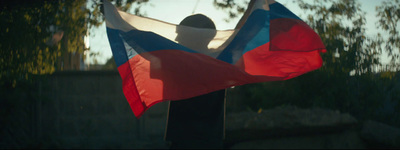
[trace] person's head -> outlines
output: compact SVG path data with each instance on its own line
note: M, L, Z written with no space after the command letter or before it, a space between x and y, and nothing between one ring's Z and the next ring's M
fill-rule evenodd
M189 26L192 27L201 28L216 29L214 22L209 18L206 16L202 14L196 14L187 17L182 20L179 25Z
M212 31L208 33L200 35L199 34L195 35L191 34L193 33L183 32L182 30L179 26L176 31L178 34L175 40L184 45L188 45L189 46L194 44L199 45L202 47L207 46L209 42L213 39L216 33L216 31ZM214 23L211 19L206 16L202 14L196 14L187 17L182 20L179 24L179 25L184 26L198 28L213 29L215 30L216 28ZM196 38L196 42L195 44L193 40L190 39L195 38Z

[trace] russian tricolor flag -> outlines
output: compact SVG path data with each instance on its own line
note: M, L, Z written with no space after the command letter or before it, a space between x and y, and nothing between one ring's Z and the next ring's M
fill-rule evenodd
M157 103L170 100L178 100L185 99L234 86L252 83L283 80L293 78L321 67L323 62L319 53L326 50L320 38L307 24L282 5L276 2L268 6L267 0L256 0L250 15L240 29L219 31L211 29L204 29L172 24L149 18L140 17L117 10L108 0L104 3L107 32L113 55L123 82L123 91L136 117L140 117L148 108Z

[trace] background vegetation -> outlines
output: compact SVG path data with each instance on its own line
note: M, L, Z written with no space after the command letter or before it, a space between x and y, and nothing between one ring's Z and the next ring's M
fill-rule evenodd
M69 53L81 53L85 50L84 39L90 27L100 25L104 22L104 18L101 12L102 7L100 0L92 0L92 4L88 9L86 1L82 0L15 0L11 1L1 1L0 10L0 20L2 20L0 27L0 85L4 85L13 89L19 82L31 82L39 76L36 75L43 75L50 74L58 70L62 70L59 60L65 55ZM116 5L123 10L130 9L133 3L143 4L149 0L115 0ZM62 33L62 40L57 39L53 39L53 36ZM140 12L140 7L136 7L134 12Z
M365 12L360 9L363 1L351 0L316 0L312 3L307 3L301 0L295 0L294 3L299 5L301 9L312 14L303 19L319 34L327 49L327 53L322 54L324 64L321 69L287 81L273 82L254 84L237 87L229 91L240 101L241 108L255 110L266 109L282 105L295 105L301 107L321 107L348 112L362 120L373 119L400 127L400 85L398 72L399 64L400 37L399 30L400 6L399 0L389 0L384 2L376 8L379 20L376 24L380 31L379 35L367 36ZM99 25L104 21L101 11L101 0L92 0L90 8L86 7L86 1L56 0L40 1L22 0L14 0L12 1L2 1L0 7L0 18L2 22L0 26L0 82L2 95L11 89L28 89L38 80L56 71L61 71L57 64L62 56L70 52L81 53L85 49L83 39L90 27ZM246 7L237 4L238 0L215 0L213 6L227 12L227 21L231 18L240 17ZM115 4L123 10L134 9L136 14L142 15L140 7L149 0L116 0ZM391 60L389 65L382 65L380 58L384 50L387 52ZM105 69L115 69L115 62L111 59L106 63ZM63 37L61 41L55 43L52 37L63 32ZM131 8L132 4L137 4L135 8ZM385 33L389 36L381 36Z
M352 0L315 0L312 4L301 1L294 1L306 12L312 12L304 20L319 34L329 52L322 54L324 62L323 67L316 71L285 81L262 83L241 86L231 89L230 93L240 97L241 104L254 111L271 108L283 105L293 105L304 108L319 107L331 109L349 113L361 120L366 120L370 119L380 121L400 128L400 86L398 70L399 62L399 30L400 4L398 0L384 2L376 8L379 21L376 23L381 32L372 37L367 36L365 26L366 23L365 14L361 9L361 5L358 1ZM381 60L379 58L383 51L387 51L392 61L388 65L382 65ZM385 38L380 35L384 33L389 33L389 36Z

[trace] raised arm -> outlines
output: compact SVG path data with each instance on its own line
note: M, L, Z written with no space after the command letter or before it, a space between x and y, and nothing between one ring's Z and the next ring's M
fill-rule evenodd
M236 29L238 29L242 27L251 13L256 2L256 0L251 0L245 12L235 28ZM275 4L275 0L265 0L268 4L262 3L259 4L263 4L264 9L269 10L269 4L273 4L274 2Z
M247 7L246 11L245 12L239 21L235 28L236 29L238 29L242 27L249 16L251 12L253 6L255 2L255 0L251 0Z

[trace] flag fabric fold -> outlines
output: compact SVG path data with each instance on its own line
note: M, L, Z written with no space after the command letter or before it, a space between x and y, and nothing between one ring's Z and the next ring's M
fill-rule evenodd
M219 31L211 29L202 29L172 24L145 17L140 17L117 10L110 2L105 1L104 6L108 38L117 67L123 82L123 91L136 117L139 118L148 108L157 103L165 101L186 99L230 87L252 83L285 80L290 79L322 67L322 61L319 53L326 51L320 37L303 21L282 5L277 2L269 5L269 10L264 9L263 4L268 4L266 0L257 0L249 17L240 29Z

